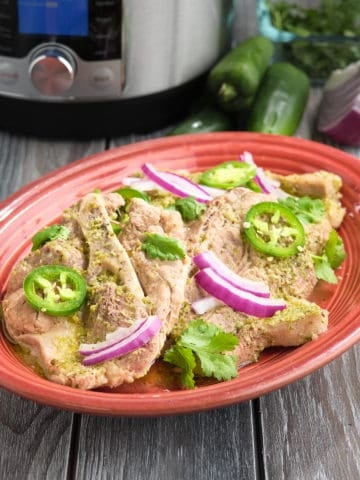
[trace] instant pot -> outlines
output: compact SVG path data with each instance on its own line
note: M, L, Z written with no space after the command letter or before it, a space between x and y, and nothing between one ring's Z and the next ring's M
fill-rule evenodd
M0 128L31 134L50 136L98 136L149 131L173 122L187 111L190 104L204 89L204 79L207 72L229 45L233 4L230 0L0 0Z

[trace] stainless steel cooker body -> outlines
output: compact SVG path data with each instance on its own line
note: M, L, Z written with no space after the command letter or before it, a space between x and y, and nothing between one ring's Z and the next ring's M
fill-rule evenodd
M206 72L224 50L229 31L232 2L227 0L80 0L74 2L69 0L19 0L0 2L0 95L40 101L63 102L79 102L127 99L161 92L186 83Z

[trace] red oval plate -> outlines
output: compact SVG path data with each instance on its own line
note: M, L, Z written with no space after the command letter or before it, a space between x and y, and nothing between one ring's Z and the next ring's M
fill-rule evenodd
M3 336L0 336L0 385L24 397L52 406L74 411L108 415L138 415L145 416L192 412L233 404L265 394L303 377L326 364L355 344L360 338L359 314L360 310L360 160L334 148L302 139L250 133L222 133L161 138L117 148L80 160L53 172L26 186L0 204L0 287L3 296L9 274L14 264L30 250L31 238L39 229L57 218L64 209L95 188L110 191L119 186L123 177L134 172L145 162L151 162L161 169L205 169L217 163L238 157L245 150L252 152L258 165L282 173L302 173L322 169L336 173L343 178L343 202L348 212L340 231L348 254L340 273L341 279L338 285L324 287L320 292L322 305L330 310L329 330L317 340L294 349L278 349L264 353L258 362L243 368L236 379L187 391L163 391L155 393L111 393L95 391L82 391L53 383L38 376L20 362Z

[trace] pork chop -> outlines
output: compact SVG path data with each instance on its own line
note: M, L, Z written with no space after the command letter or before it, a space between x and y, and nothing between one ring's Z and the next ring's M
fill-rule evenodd
M236 188L212 201L201 218L192 225L188 238L190 251L194 254L207 251L214 253L223 263L241 276L254 280L262 280L268 284L273 297L284 298L287 303L287 308L266 319L246 315L222 304L201 315L205 321L216 324L227 332L236 334L240 341L235 353L239 366L245 363L255 361L261 351L270 346L297 346L317 337L327 329L328 312L305 299L311 294L317 281L314 269L311 248L306 247L294 257L286 258L269 257L258 252L243 237L243 225L246 213L251 206L257 203L271 199L268 195L255 193L243 188ZM186 301L173 332L174 336L179 336L190 321L199 317L191 310L191 303L207 296L191 276L186 291ZM327 219L323 224L325 238L332 227ZM317 226L316 236L318 239L320 230ZM310 227L307 235L311 238L312 233ZM192 273L197 273L195 267Z
M65 214L66 222L72 226L73 238L67 243L56 239L48 243L39 250L32 253L13 269L3 304L4 315L9 335L36 359L45 376L53 381L83 389L91 389L103 386L116 386L145 375L155 360L160 354L168 332L177 314L171 303L179 293L179 309L184 297L176 283L178 277L185 284L189 261L169 262L153 270L159 274L146 277L146 289L150 295L146 297L127 253L113 232L110 217L113 211L113 204L108 197L97 194L89 194ZM70 317L55 317L33 310L26 301L22 287L24 277L35 266L42 264L61 264L86 272L89 290L87 304L81 311ZM80 342L93 342L101 340L118 326L127 327L139 318L158 312L163 321L161 330L143 347L122 357L93 366L83 366L78 350ZM159 229L158 222L161 215L162 232L184 238L183 224L178 212L167 212L164 216L159 208L149 206L145 213L146 229ZM132 233L130 242L138 246L143 233L134 227L141 216L134 208L134 222L131 213L128 228ZM156 304L156 292L160 292L166 297L162 303ZM142 265L148 261L143 257ZM155 223L151 227L151 217ZM141 261L137 268L141 269Z

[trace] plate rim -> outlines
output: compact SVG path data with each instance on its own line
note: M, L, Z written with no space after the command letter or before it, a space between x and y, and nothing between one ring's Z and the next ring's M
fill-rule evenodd
M360 340L360 326L356 329L351 328L349 334L336 342L331 349L320 352L316 357L316 362L311 358L302 363L302 370L294 369L268 380L267 384L257 385L245 393L238 391L242 381L236 382L240 378L210 386L203 386L197 389L153 394L146 393L142 394L134 393L129 394L97 392L93 391L88 392L56 384L40 377L36 377L50 386L50 390L59 390L66 395L66 402L59 398L59 393L54 392L44 402L29 384L23 389L13 383L14 377L0 365L0 386L21 396L47 405L77 412L122 416L153 416L197 412L242 402L269 393L304 377L327 364L341 355ZM339 159L349 168L349 174L355 170L360 178L360 160L348 153L331 146L301 138L244 132L223 132L207 134L185 135L144 140L140 142L119 146L84 157L62 167L56 169L23 186L0 203L0 221L7 224L18 204L36 194L41 196L42 192L58 182L64 174L66 178L78 173L86 168L93 168L100 159L107 164L114 160L120 162L132 155L140 156L142 151L156 150L161 147L164 151L180 147L195 147L200 144L204 145L219 144L223 142L257 143L273 144L285 149L298 147ZM106 401L107 407L96 406L87 404L87 397L102 400L105 396L115 397L110 401ZM132 407L117 404L119 397L132 403ZM223 398L220 403L215 394L220 390ZM148 410L148 401L152 402L152 411ZM82 401L76 400L81 391ZM0 241L2 231L0 223ZM206 404L202 404L201 400L206 400ZM296 347L295 352L302 347ZM355 311L352 316L358 315Z

